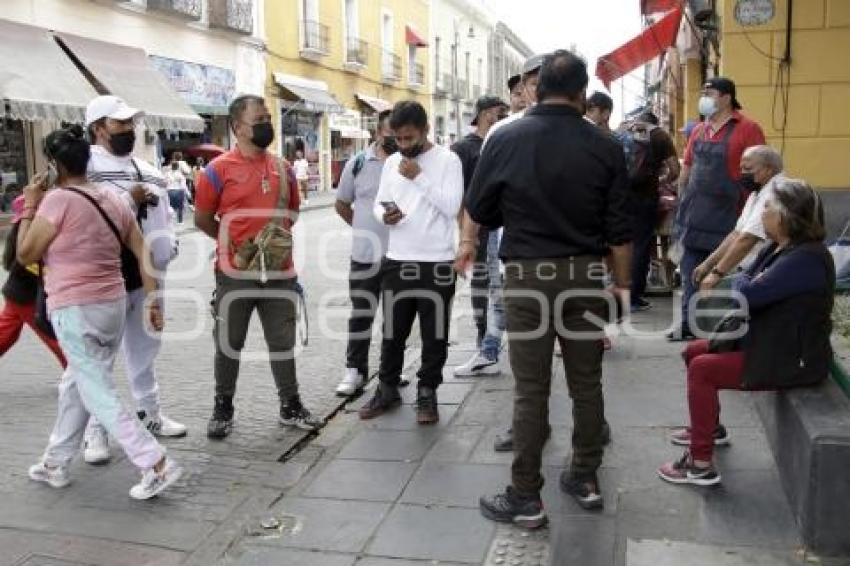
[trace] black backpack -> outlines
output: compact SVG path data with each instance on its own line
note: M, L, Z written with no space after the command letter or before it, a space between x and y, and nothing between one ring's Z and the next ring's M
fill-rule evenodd
M651 139L652 133L658 126L641 122L633 122L616 133L617 139L622 143L625 156L629 180L633 186L642 184L656 174L655 159L653 153Z

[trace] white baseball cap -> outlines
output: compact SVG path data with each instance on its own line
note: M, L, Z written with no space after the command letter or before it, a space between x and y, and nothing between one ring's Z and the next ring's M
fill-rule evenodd
M93 123L103 118L109 118L122 121L125 120L138 118L144 116L144 112L140 110L130 107L124 100L116 96L110 95L103 95L95 98L88 103L86 110L86 126L90 126Z

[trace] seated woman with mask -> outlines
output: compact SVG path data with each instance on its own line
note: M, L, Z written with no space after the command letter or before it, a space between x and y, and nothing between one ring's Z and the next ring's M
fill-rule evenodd
M81 128L77 126L52 132L44 141L44 153L57 174L55 189L47 191L46 174L37 175L24 190L25 203L18 231L17 260L25 266L44 258L48 313L68 365L60 384L58 416L42 460L29 469L29 477L59 489L69 483L68 468L73 457L79 453L89 415L95 416L124 449L129 459L142 473L142 480L129 491L134 499L150 499L179 479L182 471L136 416L124 407L117 394L112 374L115 357L121 343L126 315L126 292L121 270L121 250L128 247L140 263L148 318L153 331L161 331L163 324L161 309L155 297L156 281L150 274L151 256L131 210L118 195L90 184L85 177L91 151Z
M832 257L823 243L824 233L821 204L816 192L802 180L786 179L778 182L763 212L764 227L771 244L765 248L747 271L737 276L733 285L750 317L741 329L747 331L737 343L718 339L693 341L684 353L687 369L687 392L690 417L690 448L680 460L665 464L657 470L661 478L672 483L708 486L720 483L721 477L713 465L714 434L720 410L718 391L726 389L769 390L816 384L827 377L832 356L830 340L835 273Z

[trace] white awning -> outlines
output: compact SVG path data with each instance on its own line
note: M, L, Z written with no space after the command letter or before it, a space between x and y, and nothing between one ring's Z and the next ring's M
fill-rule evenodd
M203 132L205 128L204 120L187 105L173 89L162 74L152 66L144 50L62 33L56 35L61 40L92 76L93 80L99 83L99 91L121 97L130 105L145 112L144 122L149 129L196 132Z
M371 136L368 130L365 130L357 128L341 128L330 128L333 130L339 132L341 137L345 138L354 139L371 139Z
M315 112L340 113L345 111L344 107L339 103L329 91L327 84L321 81L312 80L297 76L280 73L273 73L274 80L279 86L287 91L307 109Z
M359 93L355 95L361 102L374 110L375 112L379 113L393 108L393 104L390 102L380 98L367 96Z
M54 120L83 124L86 104L97 95L95 91L46 29L0 20L0 102L0 116L29 121Z

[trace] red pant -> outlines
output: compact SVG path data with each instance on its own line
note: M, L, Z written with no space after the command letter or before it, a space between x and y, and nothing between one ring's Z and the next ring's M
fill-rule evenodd
M67 362L56 339L51 338L39 330L35 324L35 303L21 305L6 299L3 309L0 313L0 356L6 353L18 340L24 325L28 325L54 354L63 368L67 367Z
M695 340L688 345L684 353L688 380L687 387L690 418L690 432L691 436L690 453L695 460L708 461L712 459L714 444L713 434L717 426L720 412L719 391L726 389L739 390L742 386L742 378L744 363L744 353L740 351L724 353L708 353L708 340Z

